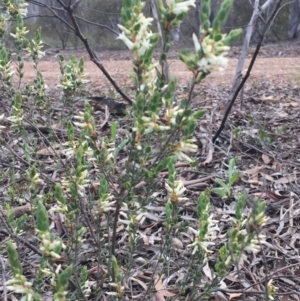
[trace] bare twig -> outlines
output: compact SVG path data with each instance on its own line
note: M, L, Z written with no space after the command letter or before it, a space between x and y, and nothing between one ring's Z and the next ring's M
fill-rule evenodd
M16 241L21 243L25 245L37 254L41 256L42 256L42 252L36 248L34 246L24 239L7 230L3 229L0 229L0 233L4 234L8 236L10 236Z
M133 102L122 90L110 75L109 73L102 64L94 50L92 48L88 40L82 33L78 24L77 19L81 20L82 19L77 17L74 13L73 5L71 5L71 0L68 5L64 4L62 0L56 0L61 6L62 8L51 7L48 5L39 3L38 1L32 0L28 0L25 2L31 3L38 6L45 7L52 12L55 17L57 18L73 31L76 36L81 40L85 47L89 55L92 62L98 67L113 86L118 93L122 96L122 98L130 104L133 104ZM72 24L69 23L63 18L57 14L56 10L62 11L67 13L71 20Z

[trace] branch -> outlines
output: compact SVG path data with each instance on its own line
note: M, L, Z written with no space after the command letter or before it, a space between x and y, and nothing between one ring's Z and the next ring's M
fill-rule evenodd
M103 73L106 77L109 80L116 90L123 98L125 100L129 103L132 104L133 102L119 87L107 71L103 65L102 65L95 52L90 45L87 38L83 36L80 29L76 19L73 13L72 9L69 8L64 5L61 0L57 0L66 10L69 16L70 17L74 27L74 31L76 35L83 43L86 49L90 56L90 58Z
M120 34L114 30L110 27L106 25L90 21L80 17L79 16L74 14L74 17L79 20L85 23L99 27L104 28L112 32L113 34L118 35ZM51 18L56 18L56 16L54 15L50 15L44 14L46 15L37 14L39 15L30 15L23 18L23 19L38 18L44 18L42 17ZM13 19L12 21L14 21Z
M56 10L65 11L59 8L53 7L51 7L46 4L41 4L36 1L31 0L27 0L27 2L43 7L45 7L52 12L55 17L57 18L73 31L75 31L74 27L57 14L58 13L54 11Z
M133 104L133 102L122 90L117 84L102 64L94 50L92 48L88 40L82 33L78 24L77 19L73 12L73 5L67 6L60 0L56 1L61 5L63 9L59 9L65 11L69 16L71 20L72 24L72 25L67 22L57 14L54 10L54 8L52 8L45 4L42 4L34 0L26 0L27 2L35 4L43 7L47 7L56 17L69 27L82 42L84 45L89 55L92 62L98 67L113 86L115 89L123 98L126 101L130 104Z

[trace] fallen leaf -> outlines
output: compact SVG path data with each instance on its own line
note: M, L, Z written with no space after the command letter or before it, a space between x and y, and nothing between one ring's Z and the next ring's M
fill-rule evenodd
M140 280L134 277L130 277L129 279L136 282L142 287L144 287L142 288L146 291L148 289L146 284Z
M215 300L218 301L225 301L229 300L227 298L222 292L219 291L215 293Z
M212 160L213 158L214 148L212 143L209 143L207 146L207 151L208 149L206 160L201 164L204 165L209 164Z
M236 298L242 295L242 293L232 293L234 294L229 294L229 301L233 299L234 298Z
M288 197L277 194L274 192L270 190L267 190L263 192L258 192L251 194L254 196L260 197L261 198L265 198L267 197L275 201L277 201L282 200L287 198Z
M163 297L164 296L159 293L155 293L155 300L152 301L165 301L165 298Z
M264 154L262 154L262 158L264 163L267 164L268 164L272 161L268 155Z
M158 294L163 296L166 297L171 297L175 296L175 294L164 289L162 280L164 276L165 275L161 275L159 278L159 275L155 275L154 277L155 283L155 288Z
M297 176L295 175L290 175L282 177L278 179L273 179L275 178L265 173L259 172L261 176L270 181L277 184L285 184L293 182L297 180Z
M211 271L208 264L208 261L204 267L203 266L203 271L206 276L211 280L213 279Z
M173 246L177 247L175 248L183 249L183 244L179 239L175 238L173 238L172 241Z

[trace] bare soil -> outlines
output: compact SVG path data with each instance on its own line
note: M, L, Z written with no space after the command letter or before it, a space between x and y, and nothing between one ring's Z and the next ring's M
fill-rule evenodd
M264 46L261 50L258 58L254 66L249 82L271 82L274 84L281 84L283 83L296 84L300 76L300 48L298 44L283 43L283 44ZM130 87L132 84L132 71L131 54L127 51L104 51L98 54L101 62L117 83L122 87ZM230 85L233 80L240 51L240 47L233 47L229 55L228 65L226 69L221 72L215 72L206 79L203 83L204 85L225 86ZM84 56L85 64L85 69L87 74L87 78L94 89L100 92L102 88L107 89L109 82L98 68L89 59L86 53L82 50L77 52L71 51L60 52L67 58L73 55L79 58ZM39 64L39 68L42 72L45 78L47 85L51 88L55 86L59 81L60 74L58 62L56 58L56 54L50 51ZM170 67L172 74L178 78L179 83L184 84L188 82L191 78L191 73L187 70L182 62L177 59L179 52L172 52L170 55L171 59L169 61ZM28 83L32 82L36 74L31 62L25 62L25 77L24 82ZM251 48L248 58L245 64L245 72L248 67L252 55L255 49Z

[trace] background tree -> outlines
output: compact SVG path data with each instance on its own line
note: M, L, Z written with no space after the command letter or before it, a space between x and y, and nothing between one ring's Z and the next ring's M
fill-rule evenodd
M118 40L114 39L119 32L117 24L121 24L120 11L122 0L114 0L110 1L106 0L99 1L95 0L78 1L75 10L78 24L90 42L97 50L106 49L124 49L124 45ZM29 13L30 17L27 21L26 25L29 29L42 28L45 43L52 47L60 47L64 49L71 46L77 48L77 39L70 28L60 20L57 20L47 7L51 7L59 16L68 18L57 0L46 0L36 1L26 0L29 4ZM269 42L280 40L297 37L297 29L299 22L299 0L294 0L288 5L288 0L285 0L274 24L272 25L270 33L267 36ZM181 24L172 30L172 39L179 43L179 48L183 45L188 46L192 46L192 41L191 36L194 32L199 38L199 12L202 0L196 0L196 8L191 10ZM253 10L253 6L254 0L250 1L234 1L233 7L225 24L223 31L228 33L231 29L238 28L246 28L250 20ZM223 0L211 0L211 14L210 19L213 19L222 1ZM145 16L154 16L151 1L148 1L144 9ZM253 42L259 38L259 30L254 30ZM267 1L260 0L260 5L264 5ZM157 27L157 23L153 26Z
M300 12L300 1L298 0L294 0L290 2L289 9L289 24L288 37L290 38L294 38L298 37L299 30Z

